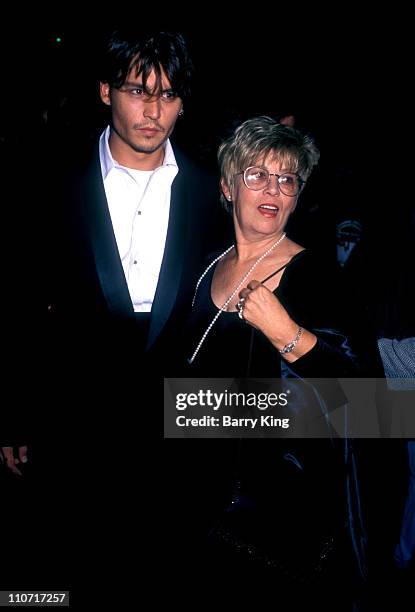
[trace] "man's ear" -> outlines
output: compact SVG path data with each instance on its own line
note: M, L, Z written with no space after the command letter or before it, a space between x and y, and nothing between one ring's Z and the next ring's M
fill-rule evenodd
M109 83L106 83L100 82L100 96L103 103L110 106L111 105L110 92L110 87Z

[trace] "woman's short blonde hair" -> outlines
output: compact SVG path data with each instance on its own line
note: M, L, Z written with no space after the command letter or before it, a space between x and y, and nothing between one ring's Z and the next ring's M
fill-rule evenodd
M232 135L221 144L218 151L218 159L220 170L221 178L232 194L235 182L235 175L249 167L257 164L262 165L269 155L282 163L288 171L298 173L301 178L306 181L319 160L320 154L312 138L299 130L282 124L267 116L261 116L247 120L235 129ZM231 205L222 194L221 201L226 210L231 211Z

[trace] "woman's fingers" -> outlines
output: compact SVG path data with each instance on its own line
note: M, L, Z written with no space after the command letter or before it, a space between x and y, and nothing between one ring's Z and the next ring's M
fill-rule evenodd
M256 280L252 280L247 286L246 288L242 289L239 293L239 298L244 299L246 299L252 291L261 286L263 285L260 282Z
M261 284L260 282L256 280L253 280L248 283L247 288L251 290L252 291L256 289L257 287L261 286Z
M239 298L247 300L246 299L251 292L251 290L247 288L243 288L239 293Z

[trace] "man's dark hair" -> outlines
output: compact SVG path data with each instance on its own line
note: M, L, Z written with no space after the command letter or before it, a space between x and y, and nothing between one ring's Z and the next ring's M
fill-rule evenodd
M161 66L165 72L171 84L173 91L183 100L190 96L190 86L193 70L192 62L189 56L184 38L181 34L169 32L142 32L135 30L116 30L111 33L104 44L104 49L100 71L100 80L118 89L124 84L131 69L136 68L136 76L142 75L143 86L147 93L152 94L161 92L162 88L161 79ZM151 92L147 88L147 81L150 74L154 70L156 77L156 86Z

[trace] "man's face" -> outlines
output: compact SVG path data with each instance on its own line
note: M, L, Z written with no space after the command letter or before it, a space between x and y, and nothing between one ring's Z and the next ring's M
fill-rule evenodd
M182 107L182 102L180 98L175 96L164 70L162 70L162 87L161 91L151 96L145 92L142 82L142 75L136 76L136 71L134 67L128 75L125 83L120 89L110 88L108 83L100 83L100 92L102 101L111 106L112 114L112 121L116 150L121 153L123 158L128 157L131 153L158 154L173 131L178 115ZM156 75L152 70L147 81L147 87L148 91L154 91L156 84ZM120 163L126 163L122 159L116 159Z

